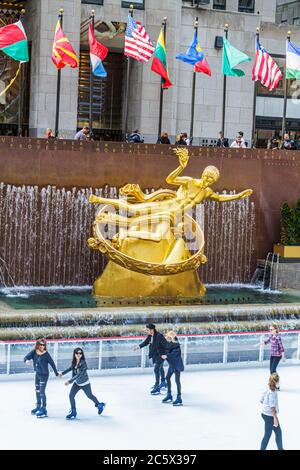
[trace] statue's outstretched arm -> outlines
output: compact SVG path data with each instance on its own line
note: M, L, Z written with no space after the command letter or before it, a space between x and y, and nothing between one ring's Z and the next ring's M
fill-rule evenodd
M253 192L253 190L251 189L247 189L239 193L230 195L218 194L217 194L213 192L212 193L209 197L211 199L215 201L224 202L236 200L244 198L250 196Z
M166 182L169 184L180 186L188 182L191 178L189 177L178 177L187 165L189 158L188 150L184 148L176 148L174 150L178 157L179 158L180 166L170 173L166 179Z

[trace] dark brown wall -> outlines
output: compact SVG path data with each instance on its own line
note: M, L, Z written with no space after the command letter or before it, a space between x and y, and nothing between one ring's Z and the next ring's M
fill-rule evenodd
M49 142L43 139L0 137L0 181L17 185L33 185L44 186L50 184L59 187L100 187L107 183L119 187L129 182L139 183L142 188L151 188L166 187L165 178L177 165L177 157L172 153L173 146L145 144L135 144L95 142L79 142L64 140ZM264 257L272 248L272 244L279 240L280 207L285 200L293 204L300 195L300 152L256 149L225 149L198 147L190 147L190 160L184 174L199 178L205 166L214 165L220 169L221 177L214 190L233 189L239 191L251 187L254 191L253 199L256 205L257 242L256 247L257 257Z

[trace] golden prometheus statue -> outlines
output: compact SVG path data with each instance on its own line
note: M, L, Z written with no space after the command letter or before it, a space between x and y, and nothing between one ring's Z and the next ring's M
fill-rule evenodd
M201 283L198 273L198 267L208 261L203 253L204 243L203 231L190 213L193 208L207 198L221 202L231 201L252 195L252 190L248 189L233 195L217 194L210 188L220 177L218 169L213 166L206 166L200 179L180 175L187 165L189 159L188 148L176 148L174 152L178 155L180 165L166 179L167 183L178 187L177 191L165 189L156 191L148 195L144 194L138 184L128 184L120 189L120 199L109 199L91 195L89 201L101 205L93 224L93 237L88 240L89 247L100 251L108 256L109 262L102 274L96 280L93 287L93 294L100 297L119 298L177 298L198 298L204 295L206 291L205 286ZM195 253L191 253L187 240L190 235L196 247ZM108 239L104 227L109 227L108 232L115 234Z

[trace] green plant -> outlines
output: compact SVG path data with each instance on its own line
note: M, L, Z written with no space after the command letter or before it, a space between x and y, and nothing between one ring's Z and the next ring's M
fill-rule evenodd
M300 245L300 197L296 203L295 208L290 207L288 203L283 203L281 210L281 243L284 245Z

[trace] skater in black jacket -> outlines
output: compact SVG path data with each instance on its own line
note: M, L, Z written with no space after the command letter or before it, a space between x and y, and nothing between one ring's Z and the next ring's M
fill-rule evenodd
M167 349L167 353L164 355L162 355L162 359L166 359L169 363L169 367L166 378L168 389L166 397L161 401L164 403L173 403L173 407L174 406L181 406L182 404L181 392L180 373L184 370L184 366L181 355L181 349L178 340L174 331L171 330L166 333L165 337L168 343ZM175 375L175 380L177 388L177 399L173 402L173 399L171 392L171 378L174 373Z
M31 409L31 414L35 415L39 418L47 417L46 400L46 396L45 392L47 383L49 376L49 364L57 377L59 375L54 362L47 349L46 339L37 339L36 343L35 348L24 357L24 361L26 364L30 364L31 359L33 362L34 369L36 373L35 378L36 400L36 406L32 411Z
M149 345L149 357L152 361L154 365L155 383L150 393L153 395L159 395L162 388L167 388L167 384L165 379L165 375L163 365L164 361L161 356L165 354L166 350L167 342L163 335L157 331L155 325L149 322L146 326L147 338L138 346L134 347L134 350L137 350Z
M87 366L84 354L82 348L76 348L73 352L73 357L71 366L67 369L58 375L62 376L72 371L72 378L65 382L65 385L73 384L69 396L71 407L70 413L66 416L66 419L74 419L77 415L75 399L76 394L81 390L83 390L87 397L94 402L95 406L98 410L99 416L103 411L106 403L99 402L97 398L93 395L87 371Z

